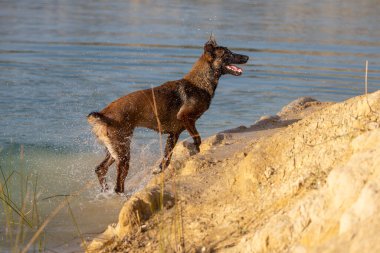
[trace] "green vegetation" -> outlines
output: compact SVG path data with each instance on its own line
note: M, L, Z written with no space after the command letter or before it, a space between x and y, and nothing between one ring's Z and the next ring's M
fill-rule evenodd
M41 218L39 213L37 196L38 176L27 171L24 156L24 148L21 144L19 155L15 155L14 148L11 148L5 155L4 152L0 153L0 204L1 206L0 221L3 228L0 232L5 238L6 243L5 247L11 248L12 252L20 252L22 247L27 239L27 235L37 230L41 223ZM34 252L42 252L44 248L44 233L41 233L34 245Z

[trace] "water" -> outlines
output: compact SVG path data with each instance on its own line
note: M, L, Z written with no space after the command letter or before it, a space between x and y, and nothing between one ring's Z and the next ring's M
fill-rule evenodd
M301 96L312 96L320 100L339 101L363 93L365 59L369 61L369 91L380 89L380 4L377 0L315 1L300 0L278 1L121 1L0 1L0 134L1 164L6 173L20 169L8 161L18 157L20 146L24 146L24 171L37 174L41 184L38 189L39 203L44 207L41 215L46 216L63 198L43 199L57 194L66 195L82 188L85 181L96 180L92 169L102 158L102 150L91 135L85 117L89 112L101 109L113 100L132 91L158 85L168 80L180 79L190 68L202 52L202 47L211 32L215 33L218 43L250 57L249 63L243 67L244 73L241 77L224 76L221 80L211 107L196 124L203 138L224 129L251 124L263 114L273 114L290 101ZM115 196L101 197L97 186L92 186L73 202L75 215L80 216L80 227L87 233L100 232L108 223L115 222L123 199ZM140 187L159 158L158 135L140 128L135 135L131 171L127 184L132 192ZM67 222L67 212L62 212L47 230L47 245L52 249L76 236L75 227ZM61 237L55 238L56 231L65 231ZM5 244L3 238L0 233L0 245ZM116 174L112 168L110 176Z

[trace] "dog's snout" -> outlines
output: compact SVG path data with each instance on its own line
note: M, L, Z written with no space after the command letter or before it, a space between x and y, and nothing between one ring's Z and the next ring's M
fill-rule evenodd
M235 54L234 61L235 64L245 64L249 59L249 57L245 55L237 54Z

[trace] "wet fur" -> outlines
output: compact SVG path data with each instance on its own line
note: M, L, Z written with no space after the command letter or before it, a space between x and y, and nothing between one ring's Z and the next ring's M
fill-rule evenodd
M124 192L124 182L129 170L130 146L134 128L139 127L145 127L169 135L167 141L165 149L165 155L160 165L160 171L169 165L172 151L181 133L186 129L191 136L198 151L201 143L201 138L195 126L196 121L209 107L220 77L224 74L241 75L226 68L227 64L242 64L247 62L248 56L235 54L226 48L218 46L212 39L204 45L204 52L199 59L193 66L189 73L185 75L183 79L167 82L155 88L137 91L117 99L101 111L90 113L87 121L92 125L92 129L98 140L106 146L107 150L105 159L99 164L95 170L103 190L108 189L105 178L109 166L116 161L117 165L117 179L115 191L119 193Z

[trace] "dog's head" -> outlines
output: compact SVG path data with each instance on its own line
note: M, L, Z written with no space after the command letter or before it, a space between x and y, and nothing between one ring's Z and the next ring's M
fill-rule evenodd
M227 74L231 74L235 76L239 76L243 73L242 69L233 64L244 64L248 61L249 57L248 56L234 53L227 48L222 46L218 46L215 40L212 36L209 41L204 45L204 54L212 69L217 73L221 75Z

